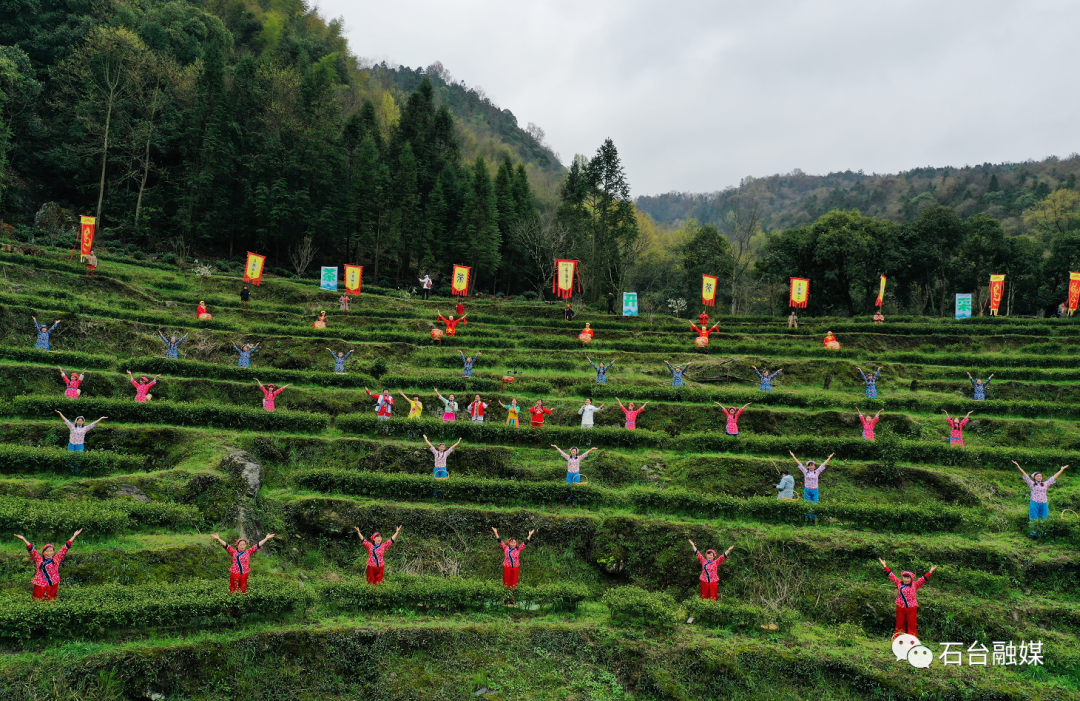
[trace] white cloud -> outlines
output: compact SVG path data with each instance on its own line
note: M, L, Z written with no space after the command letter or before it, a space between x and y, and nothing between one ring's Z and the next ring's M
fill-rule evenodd
M735 184L745 175L762 176L799 167L810 174L849 169L888 173L924 165L938 166L1021 160L1080 152L1075 124L1080 94L1075 88L1075 28L1080 26L1080 3L1064 1L828 0L793 2L622 1L514 3L474 0L451 3L414 0L377 4L322 0L320 10L327 18L343 16L352 50L360 56L384 58L414 67L441 61L457 79L482 88L499 106L512 110L522 125L533 121L546 131L548 141L567 163L575 152L590 154L610 135L621 153L635 195L679 190L709 191Z

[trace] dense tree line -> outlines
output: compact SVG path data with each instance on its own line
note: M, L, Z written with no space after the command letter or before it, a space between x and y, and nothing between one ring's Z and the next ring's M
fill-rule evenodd
M271 268L290 268L290 253L307 237L318 262L367 264L367 280L390 285L411 284L425 270L444 283L454 262L473 266L476 290L511 294L545 288L528 233L559 257L581 256L593 286L617 283L633 230L629 192L611 142L602 146L604 170L573 171L564 188L569 198L561 209L552 197L536 200L528 171L563 172L534 125L522 131L510 111L497 109L481 92L453 82L439 63L425 70L361 67L348 49L338 22L325 22L301 0L122 1L78 0L15 0L0 11L0 220L16 226L13 236L34 234L34 214L46 200L99 219L99 241L145 250L239 259L247 249L269 254Z

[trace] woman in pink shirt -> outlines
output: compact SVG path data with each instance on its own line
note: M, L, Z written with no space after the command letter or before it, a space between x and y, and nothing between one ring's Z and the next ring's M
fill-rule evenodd
M905 633L917 637L917 603L916 592L926 583L928 579L937 569L936 564L923 576L916 579L913 572L903 571L900 579L889 569L885 561L879 557L880 562L887 573L890 580L897 588L898 593L895 600L896 608L896 626L893 638Z
M725 408L723 404L714 401L714 403L721 407L724 411L726 420L726 431L728 435L738 435L739 431L737 422L744 410L753 403L748 403L737 409L733 406Z
M364 537L358 527L353 526L368 553L366 577L368 583L374 585L380 584L384 579L385 562L384 557L385 551L395 543L402 529L400 524L390 539L384 542L380 532L373 533L370 540Z
M632 431L636 430L636 420L638 416L645 408L649 402L645 402L640 408L635 409L635 402L629 402L629 408L623 405L621 401L616 397L620 407L624 412L626 421L625 424L625 429Z
M70 398L78 398L81 394L81 389L79 389L81 383L85 378L85 370L80 373L71 373L69 377L60 366L57 366L60 371L61 377L66 386L65 393L65 397Z
M862 427L862 435L864 440L871 442L875 442L875 428L877 424L882 410L880 410L871 418L863 415L860 409L856 407Z
M275 403L276 397L290 385L288 384L275 389L275 385L271 383L265 386L256 378L254 378L264 395L263 407L266 411L271 412L275 411Z
M504 553L503 570L503 584L511 589L515 589L519 583L520 563L520 554L529 544L536 529L530 530L524 542L520 543L512 538L504 542L501 538L496 528L492 527L493 532Z
M56 600L60 579L59 568L75 539L82 533L82 529L78 529L73 535L57 553L53 544L46 544L39 554L35 546L22 536L17 534L14 536L23 542L35 567L35 575L33 579L33 599Z
M274 538L276 534L269 534L253 547L248 548L248 541L242 537L237 540L234 547L225 542L218 534L214 533L211 537L219 542L227 551L231 558L229 592L233 593L238 592L246 594L250 568L249 564L251 556L261 549L269 540Z
M699 576L700 586L700 595L702 599L718 599L718 576L717 569L719 565L726 561L728 556L735 546L733 545L718 557L716 551L711 549L702 554L696 547L693 541L689 540L694 552L701 564L702 570Z
M160 373L151 380L147 376L143 376L136 382L130 370L127 370L131 383L136 389L136 393L135 401L141 403L149 402L152 398L152 395L148 393L151 388L157 384L157 379L161 377Z
M1042 473L1034 472L1029 476L1016 461L1013 461L1022 474L1024 480L1030 489L1029 512L1029 523L1034 524L1035 521L1049 519L1049 513L1047 493L1048 487L1056 483L1057 479L1069 466L1064 464L1050 479L1044 481ZM1046 535L1032 530L1031 535Z
M963 433L963 428L968 423L971 411L962 419L959 420L951 418L946 410L942 410L946 414L947 422L950 428L950 443L951 447L960 448L964 448Z

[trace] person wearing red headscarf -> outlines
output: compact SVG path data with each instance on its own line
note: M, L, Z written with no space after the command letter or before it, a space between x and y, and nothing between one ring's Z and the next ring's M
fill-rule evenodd
M384 542L380 532L373 533L370 540L364 537L358 527L353 526L368 553L366 572L367 583L374 585L380 584L383 580L384 576L385 562L384 557L385 551L391 547L397 539L402 529L400 524L389 540Z
M274 538L276 534L269 534L254 546L248 548L248 541L244 538L239 538L233 547L226 542L215 532L211 537L219 542L228 552L231 558L229 592L233 593L237 592L246 593L250 568L249 563L250 557L262 548L269 540Z
M719 558L715 550L709 549L703 555L697 548L693 541L689 540L694 552L702 566L702 570L699 576L700 586L700 595L702 599L718 599L718 576L717 567L724 562L735 546L731 545Z
M35 575L33 579L33 598L51 601L57 598L60 579L59 568L66 555L76 538L82 533L82 529L78 529L61 549L58 553L52 543L46 544L39 553L33 544L19 534L14 535L23 542L35 567Z
M917 601L916 592L926 583L928 579L937 569L936 564L924 575L916 580L914 573L909 571L902 571L900 579L893 573L882 558L878 558L891 582L896 586L898 593L895 600L896 608L896 626L893 638L905 633L917 637Z
M135 380L130 370L127 370L131 383L136 389L136 393L135 401L139 403L144 403L152 400L153 395L149 394L149 390L157 383L157 379L161 377L160 373L150 380L147 376L142 376L139 380Z

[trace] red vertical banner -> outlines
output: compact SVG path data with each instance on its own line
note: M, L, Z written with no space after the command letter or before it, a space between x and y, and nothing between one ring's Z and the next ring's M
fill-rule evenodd
M574 283L577 272L578 260L555 259L556 268L555 275L553 282L553 292L560 298L566 299L572 297L574 290ZM577 292L581 292L581 286L579 280Z
M718 277L710 275L702 274L702 304L706 306L715 306Z
M882 306L885 292L886 284L886 276L881 274L880 279L879 293L875 302L875 306L880 307Z
M997 315L1003 295L1005 275L990 275L989 300L989 306L991 315Z
M451 287L451 291L452 295L463 296L463 297L468 295L469 286L471 271L470 267L455 264L453 268Z
M1080 300L1080 272L1070 272L1070 277L1068 291L1068 312L1070 316L1076 311Z
M265 261L265 256L249 252L248 253L245 267L244 282L253 284L257 286L261 284Z
M361 294L362 276L363 270L363 266L350 265L346 264L344 267L345 293L349 295L357 295Z
M808 303L808 296L809 280L804 278L793 278L790 278L790 285L789 306L795 308L806 308Z
M81 257L88 256L92 250L96 227L96 217L81 216L80 221L80 253Z

